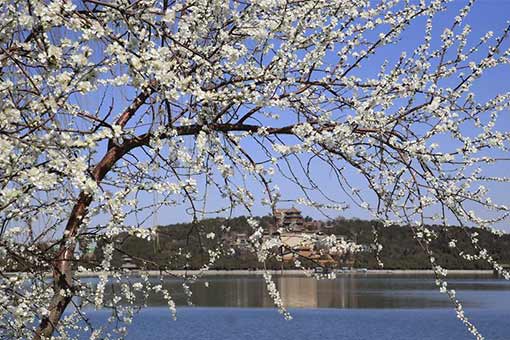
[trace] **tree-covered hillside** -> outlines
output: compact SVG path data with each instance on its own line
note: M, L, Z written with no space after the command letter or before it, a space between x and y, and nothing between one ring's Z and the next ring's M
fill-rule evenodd
M224 255L211 267L219 269L257 268L259 265L254 255L243 246L236 245L236 238L250 235L252 231L244 216L228 220L220 218L204 220L197 224L174 224L157 227L158 236L150 241L126 234L121 234L118 238L113 264L119 267L122 263L122 256L129 255L138 266L154 269L162 268L169 269L196 269L208 262L208 253L204 250L214 248L220 245L224 246ZM385 269L430 269L430 262L410 228L406 226L394 226L384 227L377 222L354 219L339 218L332 221L323 222L320 231L325 234L334 234L364 245L365 250L354 256L354 267L379 269L373 245L376 232L382 248L379 255ZM470 234L478 233L479 247L490 249L490 255L496 260L502 263L510 263L510 234L498 236L481 229L470 228L430 226L431 230L437 233L437 239L432 242L431 247L439 264L449 269L492 269L485 260L467 261L460 256L459 249L464 250L464 254L476 255L478 252L471 242ZM292 264L283 264L275 259L269 263L272 268L291 268ZM273 220L269 216L258 218L263 226L268 226ZM223 235L221 239L208 237L212 233ZM98 250L95 257L97 262L101 260L101 254ZM229 248L236 250L233 254L228 253ZM451 240L456 240L456 246L452 247ZM220 232L226 228L229 232Z

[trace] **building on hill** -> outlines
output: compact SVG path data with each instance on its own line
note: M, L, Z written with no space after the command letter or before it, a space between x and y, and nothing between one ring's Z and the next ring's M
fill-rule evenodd
M325 244L331 242L327 240L332 235L325 235L322 231L325 223L321 221L316 221L309 218L304 218L301 211L294 207L287 209L275 209L274 221L268 220L263 224L265 231L263 236L265 241L276 236L281 242L277 249L271 249L281 257L282 261L291 264L297 259L309 259L307 265L313 264L329 268L333 268L345 265L352 256L340 245L348 240L345 235L335 235L338 245L330 245L325 248ZM241 253L250 248L249 238L251 233L243 232L232 233L227 242Z
M289 209L275 209L276 228L281 228L290 229L294 231L303 231L305 226L305 220L302 215L300 210L293 207Z
M333 268L338 266L338 261L335 259L345 255L343 250L335 246L328 248L323 248L322 244L328 236L321 234L315 234L308 232L299 233L293 232L286 232L279 235L282 242L282 259L286 262L292 262L297 258L306 258L322 266ZM344 238L342 236L337 242L343 242Z
M305 218L302 216L302 212L298 209L293 207L289 209L276 209L275 212L276 228L283 228L297 232L308 232L306 231L316 232L320 231L323 225L324 224L320 221L313 220L309 217Z

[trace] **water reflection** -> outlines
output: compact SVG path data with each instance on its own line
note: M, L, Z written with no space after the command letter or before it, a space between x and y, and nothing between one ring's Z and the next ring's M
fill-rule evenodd
M432 278L428 276L389 276L343 275L334 280L317 280L300 276L275 276L274 279L286 306L297 308L434 308L451 307L449 300L437 291ZM272 307L273 304L266 290L264 280L259 276L214 276L203 278L192 284L192 301L194 305L213 307ZM449 279L449 285L456 290L465 307L509 308L510 303L510 282L488 277L458 277ZM161 284L170 291L177 305L186 305L187 301L180 280L165 278ZM167 302L158 294L151 294L147 302L149 306L164 306ZM119 291L118 284L110 284L105 292ZM128 280L132 283L140 280L134 277ZM152 278L153 282L160 281L156 278ZM87 279L93 283L95 279ZM205 282L209 282L207 288Z

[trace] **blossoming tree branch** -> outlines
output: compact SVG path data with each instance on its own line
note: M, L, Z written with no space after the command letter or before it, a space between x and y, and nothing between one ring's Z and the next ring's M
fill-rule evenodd
M439 265L429 245L435 236L428 224L474 226L494 231L508 221L509 207L490 194L508 182L508 175L496 170L508 165L509 127L500 113L508 113L510 93L492 93L489 98L479 98L474 88L486 72L497 70L504 82L510 59L508 27L476 37L465 22L476 1L468 1L445 23L435 19L449 9L450 1L286 0L229 1L213 0L9 0L0 2L0 228L0 333L12 338L67 339L75 329L96 339L123 335L136 309L135 295L162 294L175 316L172 294L144 276L141 284L131 286L121 280L128 273L110 264L121 232L147 239L156 237L149 220L160 209L173 205L188 213L198 229L205 214L229 215L263 205L271 215L282 201L309 206L324 212L358 206L383 224L407 224L429 258L439 289L451 299L460 318L477 339L483 339L446 282L447 270ZM283 243L277 234L267 236L256 219L251 219L250 245L263 265ZM467 259L482 259L510 279L488 250L478 246L476 235L470 235L476 253L457 249L455 239L450 240L451 248ZM102 325L92 324L87 317L86 305L111 309L115 332L104 334ZM81 243L100 243L104 257L93 269L83 266ZM202 271L230 251L219 243L207 251ZM268 291L283 314L289 316L269 273L265 275ZM420 31L415 49L404 52L401 39L411 29ZM85 283L75 274L92 270L101 273L97 284ZM122 289L111 297L104 289L111 279L122 283ZM185 291L196 277L182 277ZM335 239L326 238L324 247L339 246ZM14 276L6 273L12 267L20 269ZM221 235L208 234L206 238L220 240Z

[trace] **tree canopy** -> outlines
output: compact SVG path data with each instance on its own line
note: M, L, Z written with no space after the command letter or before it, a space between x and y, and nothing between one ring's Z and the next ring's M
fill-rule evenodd
M87 325L82 307L87 304L113 309L129 318L133 310L130 286L106 302L103 293L108 280L122 280L123 272L111 267L115 236L124 232L147 240L156 234L148 226L157 210L174 205L187 212L194 225L212 214L231 216L262 206L271 214L281 203L313 207L326 214L358 206L384 225L409 224L436 274L438 287L454 302L459 317L477 338L483 338L465 316L453 290L446 288L446 270L437 263L429 244L437 235L427 224L482 228L491 231L508 222L508 206L491 193L506 185L509 177L500 170L508 164L509 124L499 113L508 111L510 93L491 93L488 98L477 96L474 84L488 72L509 73L508 28L474 37L465 21L475 3L471 0L453 13L447 0L399 1L260 0L254 1L192 0L8 0L0 2L0 253L9 263L22 262L31 270L0 281L0 332L14 338L68 338L70 329L77 327L97 338L105 336L97 325ZM87 271L80 263L81 245L101 241L105 257L96 269L102 271L98 285L90 285L74 277L74 271ZM257 260L263 264L270 253L282 243L277 237L267 237L256 219L249 219ZM477 257L510 278L472 232L469 236ZM398 49L410 29L419 31L413 50ZM210 248L202 268L208 269L226 249ZM165 295L173 312L172 294L147 281L143 290ZM269 274L264 277L277 307L287 315ZM70 317L62 315L70 304L75 305ZM444 12L451 16L446 22L437 20ZM50 242L49 249L41 250L40 242ZM53 274L51 283L44 277L50 270Z

